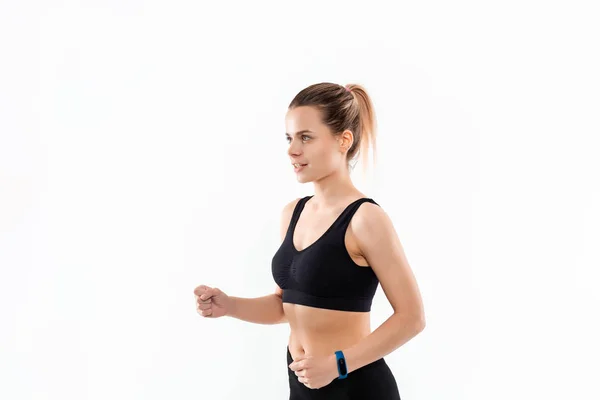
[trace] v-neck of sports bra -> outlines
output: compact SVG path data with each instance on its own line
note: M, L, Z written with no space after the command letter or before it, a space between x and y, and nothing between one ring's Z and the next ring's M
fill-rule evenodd
M346 206L342 212L338 215L334 221L323 234L312 243L303 249L298 251L294 242L294 234L301 215L304 209L306 204L313 196L311 196L307 199L306 199L300 207L291 232L291 247L297 254L302 253L312 247L326 236L333 228L337 224L340 219L347 211L350 207L361 200L366 199L368 200L370 198L362 197L357 199Z

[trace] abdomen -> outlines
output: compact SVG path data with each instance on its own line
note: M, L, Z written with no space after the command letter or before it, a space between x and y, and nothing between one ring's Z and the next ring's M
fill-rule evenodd
M370 333L370 312L352 312L323 309L288 303L283 303L283 309L290 326L290 338L289 342L290 352L293 357L304 355L329 355L337 351L352 346Z

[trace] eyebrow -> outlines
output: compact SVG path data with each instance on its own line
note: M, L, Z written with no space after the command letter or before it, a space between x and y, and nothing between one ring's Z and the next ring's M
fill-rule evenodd
M306 129L308 130L303 130L296 132L296 136L300 135L304 133L314 133L313 131ZM290 136L290 134L286 132L285 134L286 136Z

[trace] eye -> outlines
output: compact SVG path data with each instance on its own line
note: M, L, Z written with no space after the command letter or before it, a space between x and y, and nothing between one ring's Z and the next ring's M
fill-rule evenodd
M312 139L311 137L306 135L302 135L302 140L305 141ZM286 139L285 137L286 142L290 143L291 137L287 136L286 135Z

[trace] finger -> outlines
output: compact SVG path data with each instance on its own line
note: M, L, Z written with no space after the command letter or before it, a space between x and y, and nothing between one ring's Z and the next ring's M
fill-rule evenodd
M212 313L212 309L201 309L197 308L197 311L200 315L205 316L210 316Z
M204 300L199 296L197 296L197 303L200 304L210 304L212 302L212 298L209 298Z
M202 301L209 300L214 294L214 290L210 288L206 288L208 289L203 293L200 296L200 300L204 300Z
M197 309L202 310L210 309L212 306L212 304L208 303L209 304L202 303L197 305Z
M205 285L200 285L194 289L194 294L198 296L202 295L209 287Z
M299 361L294 361L294 362L290 364L290 369L292 369L294 371L298 371L304 369L305 369L305 362Z
M303 361L307 359L307 357L299 356L288 366L296 368L299 367L303 367L299 369L301 369L304 367L304 363L302 363Z

